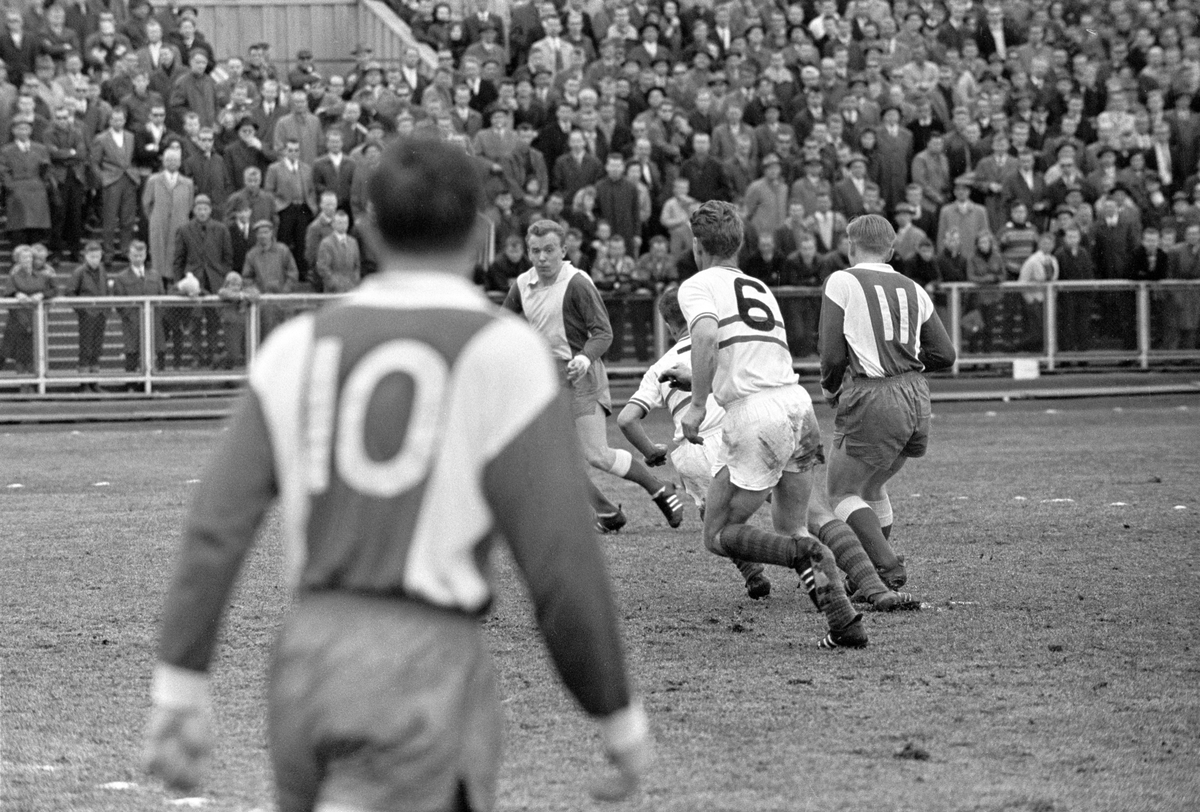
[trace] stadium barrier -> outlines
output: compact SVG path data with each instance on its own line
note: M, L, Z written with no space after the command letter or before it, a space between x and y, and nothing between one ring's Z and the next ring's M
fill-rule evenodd
M240 385L262 339L283 320L334 301L336 296L313 294L266 295L241 304L214 297L59 297L43 302L0 297L0 396L56 394L69 391L198 392ZM1178 346L1182 316L1196 312L1200 299L1200 279L1149 283L1102 281L1028 284L1008 283L985 288L963 282L945 285L933 294L959 355L952 374L974 367L1034 360L1048 371L1070 364L1122 365L1148 369L1176 362L1200 363L1200 348ZM609 356L613 376L639 376L668 346L668 336L651 293L604 297L612 318L616 346ZM776 288L797 370L812 374L818 370L817 335L821 288ZM1195 329L1184 335L1196 342Z

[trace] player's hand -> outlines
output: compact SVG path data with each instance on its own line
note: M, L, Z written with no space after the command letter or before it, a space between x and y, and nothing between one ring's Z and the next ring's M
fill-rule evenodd
M662 373L659 377L659 382L668 383L672 389L676 389L682 391L691 391L692 387L692 383L691 370L689 366L682 364L677 364Z
M640 703L636 703L629 708L613 715L622 719L614 728L604 722L605 754L609 762L615 769L591 787L591 796L599 801L614 802L626 799L638 790L653 761L653 741L650 735L648 721Z
M681 421L681 425L684 437L693 444L703 444L703 439L700 435L699 430L706 416L706 407L691 402Z
M170 707L156 706L152 710L145 741L143 760L146 771L159 778L171 789L185 791L193 790L200 782L207 758L213 747L213 734L208 710L204 707L192 706Z
M567 376L570 382L574 383L582 378L589 371L592 362L587 356L580 354L571 359L568 363L566 368Z
M825 400L829 406L836 408L840 399L840 390L837 392L831 392L823 388L822 393Z
M665 464L668 450L666 444L654 444L654 449L653 453L644 455L644 462L649 467L657 467Z

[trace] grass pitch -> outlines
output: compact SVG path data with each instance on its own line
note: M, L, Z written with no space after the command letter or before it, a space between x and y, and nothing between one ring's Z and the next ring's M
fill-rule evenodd
M910 587L933 607L918 614L867 615L872 646L861 652L821 652L814 647L824 625L788 572L772 568L773 595L761 603L746 599L735 568L703 551L695 510L672 532L640 490L605 475L596 479L630 514L628 529L603 541L625 621L629 654L657 735L660 760L643 794L615 810L910 810L914 812L1194 810L1200 806L1200 607L1196 587L1200 538L1200 404L1193 400L1138 400L936 407L931 454L903 471L892 487L897 545L910 561ZM17 811L187 809L140 773L138 765L157 621L188 494L219 428L13 432L0 438L0 632L0 807ZM508 742L500 795L501 810L591 810L584 788L602 769L596 734L553 678L507 558L495 568L501 599L487 624L506 700ZM209 810L272 809L261 700L267 649L288 598L281 584L277 524L272 520L247 566L227 620L213 679L220 741L199 806ZM828 438L830 411L817 407Z

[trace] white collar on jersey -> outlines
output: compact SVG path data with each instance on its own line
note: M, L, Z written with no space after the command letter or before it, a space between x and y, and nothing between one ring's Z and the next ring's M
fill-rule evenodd
M568 261L564 259L561 265L553 283L554 284L570 275L574 271L578 270ZM536 269L531 267L529 285L532 287L542 286L541 278Z
M457 274L436 272L401 272L385 270L368 276L353 292L340 301L365 306L410 308L446 306L453 307L481 307L488 301L480 296L477 288L466 278Z
M860 268L877 271L898 273L889 264L883 263L863 262L855 265L854 268Z

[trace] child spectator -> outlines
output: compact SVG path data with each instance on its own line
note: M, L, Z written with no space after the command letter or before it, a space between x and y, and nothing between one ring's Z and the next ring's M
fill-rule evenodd
M251 303L259 299L259 291L252 285L245 285L242 277L237 271L232 271L225 275L223 284L217 294L225 305L220 308L220 318L224 334L224 355L222 366L226 369L238 368L244 365L246 348L246 325Z
M485 291L492 292L507 293L514 279L521 273L528 269L531 264L525 256L525 250L524 240L516 234L506 237L502 254L485 270L481 282Z
M660 223L669 233L669 252L672 257L677 257L683 253L691 250L691 232L689 222L690 216L700 205L696 199L690 196L690 180L686 177L679 177L674 180L672 188L672 196L664 203L660 217Z
M1046 233L1039 237L1036 250L1021 266L1017 281L1027 283L1053 282L1059 279L1059 264L1054 256L1055 242L1054 234ZM1021 293L1025 303L1025 336L1018 349L1027 351L1040 352L1044 346L1044 310L1045 292L1040 288Z
M1023 202L1015 201L1010 208L1010 220L1000 231L997 238L999 249L1004 258L1006 270L1006 279L1016 279L1024 262L1038 249L1038 231L1028 220L1028 209Z

